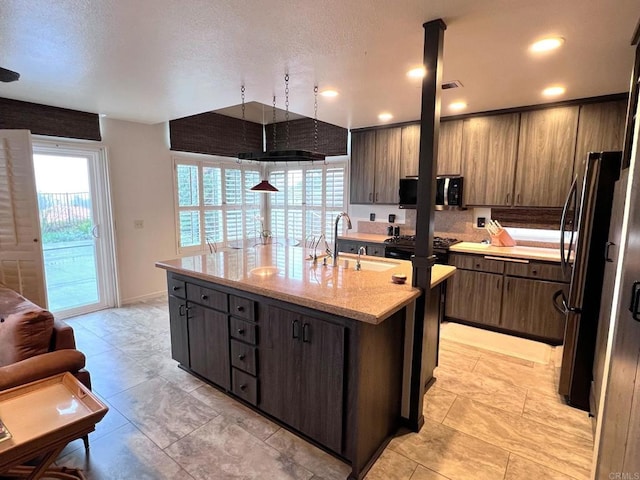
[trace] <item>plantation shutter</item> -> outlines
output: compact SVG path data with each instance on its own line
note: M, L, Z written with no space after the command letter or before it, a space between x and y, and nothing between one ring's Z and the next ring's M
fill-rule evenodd
M47 308L41 240L31 140L31 133L27 130L0 130L0 282L19 293L41 307Z

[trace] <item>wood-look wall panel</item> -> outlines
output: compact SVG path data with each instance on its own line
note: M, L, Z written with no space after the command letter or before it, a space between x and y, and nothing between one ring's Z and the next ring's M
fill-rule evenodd
M575 152L579 107L573 106L525 112L521 114L521 120L518 153L518 161L515 185L515 206L544 207L562 207L572 180L573 166Z

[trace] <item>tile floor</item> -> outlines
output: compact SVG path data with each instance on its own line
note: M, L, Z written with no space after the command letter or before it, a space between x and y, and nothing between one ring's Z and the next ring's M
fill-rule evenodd
M344 464L181 370L171 361L166 298L86 315L69 320L75 331L79 348L85 352L95 391L111 408L90 438L92 448L86 454L80 440L70 444L57 460L57 464L84 469L87 480L148 479L158 480L231 479L345 479L350 469ZM398 433L367 476L367 480L522 479L584 479L589 477L592 445L591 424L586 414L563 405L555 392L555 369L552 359L546 365L464 344L446 338L441 341L440 365L436 371L437 381L425 397L425 427L418 433Z

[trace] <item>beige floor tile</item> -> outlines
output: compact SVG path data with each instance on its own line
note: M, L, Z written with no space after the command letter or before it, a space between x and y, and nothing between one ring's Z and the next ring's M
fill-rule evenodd
M444 367L464 371L472 371L481 355L478 353L471 354L463 350L457 351L454 347L453 349L441 346L438 357L438 365Z
M435 472L420 465L419 464L415 471L409 480L448 480L447 478Z
M587 412L572 407L562 403L550 396L544 395L530 389L525 404L523 414L524 417L566 432L570 434L583 437L592 442L593 440L592 420Z
M536 364L532 366L509 362L492 355L485 355L479 359L473 371L477 375L500 379L522 388L532 389L543 393L552 394L557 390L554 370L550 368Z
M485 480L502 480L505 472L509 455L507 451L483 441L472 437L456 430L427 419L424 426L419 433L410 433L394 438L388 448L452 480L467 480L471 478L477 478Z
M364 480L409 480L417 467L417 463L387 448L366 475Z
M526 459L511 453L505 477L505 480L529 480L533 479L548 480L571 480L571 477Z
M266 443L314 474L324 480L343 480L348 476L351 471L350 466L298 437L285 429L282 428L267 439Z
M183 467L191 475L197 480L222 479L267 479L290 480L309 480L313 474L294 462L288 457L251 435L231 420L221 415L197 430L168 447L165 452Z
M504 411L458 396L442 424L457 430L531 460L539 462L549 467L576 478L587 478L590 470L592 453L592 443L582 437L573 436L562 431L514 414L509 414Z
M509 412L521 414L525 401L527 390L513 385L507 381L471 372L452 371L442 367L438 367L435 372L436 381L435 385L440 389L496 407Z
M437 422L440 424L445 417L456 397L456 394L441 389L436 386L437 382L425 393L423 404L423 413L425 417Z

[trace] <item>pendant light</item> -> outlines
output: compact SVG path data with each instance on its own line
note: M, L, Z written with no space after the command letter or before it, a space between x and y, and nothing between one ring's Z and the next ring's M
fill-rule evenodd
M270 184L266 178L260 182L256 185L250 188L250 191L258 192L271 193L280 191L276 187ZM242 109L243 131L243 142L246 147L246 129L245 106L245 87L243 84L241 87ZM275 95L274 97L274 109L275 107Z

